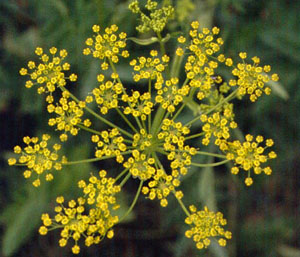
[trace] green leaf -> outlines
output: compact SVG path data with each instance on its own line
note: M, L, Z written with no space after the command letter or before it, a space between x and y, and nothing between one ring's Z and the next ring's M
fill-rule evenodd
M228 251L225 247L221 247L215 240L212 240L210 246L209 245L209 250L214 256L219 257L229 257L228 252Z
M27 30L23 33L22 34L6 33L4 38L3 41L3 47L8 53L13 54L19 57L27 57L31 55L34 51L35 47L41 42L39 32L36 28L32 28Z
M55 197L60 194L64 195L68 194L68 195L73 197L78 194L81 190L77 186L78 181L82 180L86 180L91 173L97 172L97 169L93 167L91 163L80 163L82 164L70 165L65 165L61 171L57 171L54 175L55 177L51 185L52 187L52 196ZM87 144L81 143L80 147L75 144L71 145L65 150L68 154L67 157L69 161L78 160L83 160L89 158L89 145Z
M145 39L142 39L134 37L130 37L126 39L133 41L137 44L142 45L149 45L160 41L159 40L157 37L153 37ZM167 34L166 37L164 37L161 41L161 42L166 43L171 37L171 35L169 34Z
M290 257L300 257L300 249L296 248L286 245L280 245L277 250L277 252L281 255L279 256Z
M289 42L292 41L289 37L288 41L287 38L282 34L284 33L279 34L271 31L269 32L264 32L264 33L260 35L261 40L267 45L274 49L275 50L295 61L300 62L299 42L295 41L296 42Z
M285 100L288 100L289 99L289 95L287 91L283 86L281 83L270 80L268 83L265 83L271 88L274 93L275 94Z
M160 40L156 37L153 37L145 39L141 39L134 37L131 37L127 38L127 39L132 41L137 44L142 45L149 45L157 42Z
M162 40L162 43L164 43L168 42L171 37L171 35L169 34L167 34L166 37L165 36Z
M64 16L68 16L68 9L65 3L61 0L50 0L49 2L60 14L60 15L64 17Z
M45 209L46 197L45 191L36 191L36 193L31 195L29 199L21 205L15 205L15 208L10 208L8 213L5 214L11 216L9 217L12 222L9 223L7 229L4 234L2 244L2 253L6 256L10 256L14 254L21 246L27 240L34 231L38 225L42 211Z

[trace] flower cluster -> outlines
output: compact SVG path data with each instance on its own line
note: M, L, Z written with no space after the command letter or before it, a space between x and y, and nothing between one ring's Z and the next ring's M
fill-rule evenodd
M149 16L142 12L139 6L139 4L138 0L133 0L129 6L129 9L134 13L139 13L142 24L141 24L135 28L141 33L143 33L147 32L151 30L157 33L159 33L163 30L166 25L168 21L172 17L174 13L174 9L171 5L167 6L163 6L162 8L158 9L157 10L158 3L154 1L148 0L147 0L147 4L145 5L146 9L150 12Z
M231 239L232 235L230 231L225 231L222 226L226 225L227 221L223 218L223 214L219 212L215 213L211 211L209 211L207 207L204 207L204 210L198 212L195 206L191 205L189 208L192 214L185 219L185 223L189 225L190 229L185 232L186 237L191 238L196 242L196 248L201 249L208 247L211 242L210 237L222 237L218 241L219 245L224 246L226 245L226 239Z
M133 77L134 81L137 82L141 80L142 79L148 79L150 78L152 80L156 79L158 82L163 79L161 75L163 74L161 74L164 70L170 59L167 55L162 56L161 60L157 57L159 53L155 50L151 50L150 53L150 57L147 58L142 56L137 59L133 59L130 63L130 65L134 67L134 71L137 72Z
M123 88L121 83L113 82L109 80L103 83L104 78L104 74L100 74L97 79L101 83L99 87L93 89L92 93L94 97L95 101L98 105L101 113L103 114L107 114L111 109L118 108L119 106L119 101L118 99L119 95L123 92ZM93 101L93 97L92 96L88 96L86 100L87 103L91 103ZM114 77L114 74L112 74L112 77Z
M271 92L270 87L265 87L265 83L270 82L270 77L265 73L270 72L271 68L269 64L262 67L259 66L260 60L257 56L252 58L253 64L249 64L244 61L247 57L247 53L243 52L239 54L239 55L243 62L238 64L237 67L232 70L232 74L238 78L230 81L230 85L235 86L233 85L238 85L239 87L238 95L239 94L242 96L248 94L250 95L250 100L253 102L257 100L261 96L263 92L268 96ZM274 81L278 81L278 74L272 74L271 79Z
M76 81L76 75L72 74L68 79L63 72L69 70L70 65L62 62L66 55L65 49L59 52L60 57L56 57L57 48L51 48L52 62L39 46L35 52L40 56L41 64L29 62L28 66L32 73L24 68L19 72L23 75L30 74L31 80L26 85L29 89L35 82L39 84L38 93L46 92L47 111L56 116L50 118L48 124L60 133L60 141L66 141L69 134L77 137L79 130L91 133L91 140L95 145L93 158L84 160L66 161L66 157L59 158L57 152L61 146L55 143L50 151L47 146L50 136L44 134L42 139L25 137L24 141L27 146L22 150L20 146L15 147L14 152L21 155L20 159L10 158L8 164L28 166L24 174L27 179L33 171L39 175L33 184L37 187L40 183L39 176L46 171L46 180L53 180L51 169L62 169L62 165L75 165L79 163L98 162L109 159L123 169L115 178L107 178L107 171L101 170L98 177L92 175L87 183L81 180L78 185L83 191L83 196L64 205L63 197L57 198L56 215L52 220L48 214L43 214L40 234L47 234L49 229L62 228L59 246L65 246L70 238L74 240L73 253L78 254L80 250L78 243L80 238L85 238L85 246L99 243L105 236L113 238L113 226L131 212L141 193L148 199L153 200L158 199L162 207L167 206L171 197L177 201L187 216L185 221L190 227L186 232L186 236L193 239L198 249L206 248L210 243L211 238L217 237L219 245L226 246L226 240L231 238L231 233L223 228L227 223L222 214L209 211L206 206L201 212L192 205L188 210L183 203L184 195L180 188L191 167L214 167L231 161L234 165L230 172L237 174L241 168L249 173L245 181L247 186L253 183L250 172L270 174L272 169L264 164L277 156L273 151L265 153L265 149L273 145L273 141L269 139L265 141L265 146L261 146L264 137L247 135L244 142L232 139L232 131L238 127L235 118L232 101L246 94L250 94L250 100L254 101L264 92L269 95L270 89L265 85L270 79L275 81L279 78L275 73L270 78L266 73L270 71L270 66L259 67L259 58L253 57L253 65L245 63L246 53L239 53L243 63L234 64L232 59L220 53L223 42L222 38L218 37L219 29L215 27L210 30L206 28L199 30L199 22L192 22L189 36L181 36L177 38L178 47L174 51L174 56L168 56L165 45L166 41L160 34L174 11L170 6L158 9L156 2L148 0L146 6L149 16L141 12L138 1L134 1L129 5L132 11L141 15L142 24L138 28L142 33L151 29L157 35L156 39L162 49L150 51L150 56L140 56L128 62L133 71L131 84L126 85L116 67L120 57L130 57L126 47L126 33L121 32L117 35L118 28L115 24L101 30L97 24L92 27L94 36L87 39L83 54L91 56L101 61L101 69L97 77L98 84L86 97L84 101L79 100L65 87L66 79ZM117 208L116 195L130 178L140 183L136 195L127 212L121 217L114 215L113 210ZM221 65L231 70L232 78L227 84L218 73L217 68ZM220 162L210 163L197 163L196 155L210 156L224 159ZM223 154L200 151L211 143L219 147ZM93 119L101 121L101 127L95 122L84 117L87 112ZM92 103L96 104L96 110L92 109ZM183 67L182 78L180 72L181 65ZM192 113L185 115L192 108Z
M237 123L233 121L233 114L230 108L233 105L229 105L222 113L218 112L216 112L211 115L202 114L200 118L204 125L203 125L202 129L204 133L204 137L202 140L203 145L207 145L210 143L210 139L213 135L216 138L215 143L217 145L223 140L221 139L227 140L230 136L229 130L237 127Z
M28 61L28 69L23 67L20 71L21 75L30 75L30 80L26 81L25 87L30 88L35 85L38 85L37 93L41 94L45 92L49 92L51 93L55 91L56 87L62 87L66 85L66 79L69 79L71 81L76 81L78 75L72 74L68 77L66 77L64 72L70 70L70 64L64 61L67 55L67 51L63 49L59 51L59 56L56 56L57 48L53 47L48 50L52 56L52 60L48 55L44 53L42 48L38 47L35 52L43 63L37 64L33 61Z
M78 242L82 236L85 240L85 245L89 246L93 244L98 244L104 237L111 238L114 236L114 232L112 228L118 221L118 216L112 214L112 210L118 209L119 205L117 204L115 195L120 191L120 187L115 185L115 179L105 177L107 173L104 169L99 172L99 179L95 176L91 176L88 183L82 180L78 184L79 188L82 188L84 196L77 199L77 201L71 200L69 201L67 206L63 205L64 201L64 197L57 197L56 202L59 204L55 208L56 215L52 220L47 213L43 214L41 218L44 224L39 228L40 235L46 235L50 227L51 228L62 228L61 233L61 238L58 244L62 247L66 246L68 240L72 239L76 242L72 249L72 253L77 254L81 251Z
M108 157L115 156L118 163L122 163L124 160L124 156L123 158L122 153L126 151L127 147L124 143L124 139L120 134L119 130L115 128L110 131L102 131L100 136L96 135L92 135L92 142L97 143L97 147L96 150L95 155L98 159L104 156Z
M147 118L147 117L151 112L153 107L153 103L151 100L151 96L149 92L144 93L140 95L139 91L134 91L130 97L126 94L123 95L122 99L123 101L128 103L128 106L124 108L124 114L129 115L131 115L135 117L140 117L144 122Z
M171 78L170 80L166 80L164 84L158 83L154 86L157 91L157 95L155 98L156 103L161 104L161 105L163 109L167 109L168 112L171 113L175 112L176 108L179 104L183 102L184 97L188 95L190 90L190 86L186 85L180 88L178 86L178 78Z
M94 58L98 58L104 61L100 67L104 70L108 69L108 63L105 61L109 59L116 64L119 60L120 55L125 58L129 56L128 50L121 50L126 47L126 33L122 32L117 35L118 28L115 24L105 29L105 33L103 35L99 34L100 30L100 26L94 25L92 29L95 34L94 38L89 38L86 40L86 44L88 47L83 50L83 55L88 55L92 54Z
M36 187L40 186L40 177L45 171L46 173L45 177L47 181L53 180L53 175L50 171L51 169L60 170L62 169L62 164L66 162L66 157L62 156L60 160L57 152L60 150L61 146L60 144L54 144L52 147L52 152L48 147L48 140L50 139L50 135L46 134L43 134L41 142L38 137L33 137L31 138L27 136L22 139L27 146L22 149L20 146L14 146L14 154L22 155L18 159L14 158L10 158L8 161L9 165L19 165L28 167L23 174L26 179L30 178L32 175L32 173L36 173L37 177L33 182L33 185Z
M179 186L180 184L180 175L178 171L177 170L173 170L171 175L167 175L162 169L158 169L154 175L152 180L148 182L148 186L144 186L142 189L142 193L149 196L147 197L152 200L156 198L160 200L160 203L162 207L166 207L168 204L167 197L171 192L174 193L176 198L181 199L183 196L183 192L179 190L180 191L175 191L175 188Z
M64 132L60 136L60 141L66 141L68 138L67 132L74 136L78 135L79 128L75 125L82 124L87 127L91 126L91 121L88 119L82 120L81 116L82 117L84 113L83 109L85 106L85 102L81 101L77 103L77 102L73 100L69 101L70 95L68 91L63 91L61 99L60 97L59 102L56 106L52 103L48 103L47 109L49 113L54 113L58 116L55 118L50 118L48 122L48 126L56 126L57 130Z
M192 29L190 30L191 42L187 49L192 53L189 56L185 65L185 70L187 74L187 78L191 79L201 77L205 74L210 76L214 75L214 69L218 68L218 63L209 57L221 50L220 47L223 43L223 40L220 38L215 39L219 32L219 29L215 27L210 31L209 29L205 28L202 29L202 33L198 33L199 25L198 21L191 24ZM178 43L185 44L187 38L181 37L178 38ZM176 51L180 56L182 52L182 48L180 48Z
M250 176L250 171L252 168L255 174L259 174L263 171L266 175L270 175L272 171L269 166L262 168L260 165L266 163L268 159L276 158L277 154L273 151L271 151L267 154L264 154L265 149L271 147L274 143L272 139L267 139L265 143L265 147L259 146L263 141L263 136L257 136L254 141L254 137L249 134L245 136L245 142L241 143L240 141L236 140L232 142L227 142L226 153L226 159L234 161L235 165L230 171L234 174L238 174L240 169L241 168L248 172L248 176L245 180L245 185L249 186L253 183L253 179Z

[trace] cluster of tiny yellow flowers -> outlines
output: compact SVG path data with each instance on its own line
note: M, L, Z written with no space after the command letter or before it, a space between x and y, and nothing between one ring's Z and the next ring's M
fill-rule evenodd
M152 200L156 198L160 200L160 203L162 207L166 207L168 204L167 197L171 192L175 192L175 197L180 199L184 196L183 195L182 191L175 191L175 188L179 186L180 184L180 174L177 170L173 170L171 175L167 175L163 170L160 169L159 168L153 176L153 178L149 183L148 181L148 186L144 186L142 189L142 193L149 196L147 197Z
M91 176L88 183L82 180L78 184L79 188L82 188L84 197L79 197L76 201L70 200L66 206L63 205L64 201L64 197L57 197L56 201L58 204L55 208L56 215L52 220L48 214L43 214L41 218L44 224L39 228L40 235L46 235L49 228L61 228L61 238L59 241L59 246L64 247L68 242L68 240L72 239L76 242L72 249L72 253L77 254L81 251L78 242L82 237L85 241L85 245L88 246L99 243L104 237L111 238L114 236L114 232L112 228L118 221L118 216L112 214L112 211L118 209L119 205L117 204L115 195L120 191L120 187L115 185L115 179L105 177L107 173L104 169L99 172L99 179L95 176Z
M69 79L71 81L76 81L78 75L72 74L68 77L66 77L64 72L70 70L70 64L63 61L67 55L67 50L59 50L59 56L56 56L57 48L53 47L48 50L52 56L52 60L48 55L44 53L42 48L38 47L35 51L42 63L37 65L35 62L31 61L28 62L28 69L23 67L20 71L21 75L30 75L30 80L26 81L25 87L30 88L35 85L39 85L37 91L40 94L45 92L49 92L51 93L55 91L56 87L62 87L66 85L66 79Z
M86 44L88 47L83 50L83 55L88 55L92 54L94 58L98 58L104 61L100 67L104 70L108 70L108 63L106 62L109 58L113 63L118 63L120 55L126 58L130 55L127 50L121 50L126 47L126 33L122 32L117 35L118 28L115 24L105 29L105 33L103 35L99 34L100 30L100 26L94 25L92 29L96 34L93 38L89 38L86 40Z
M50 49L52 60L38 47L35 52L41 58L41 65L30 61L27 66L31 72L24 68L20 70L21 75L29 75L31 79L24 85L29 88L38 83L38 93L46 93L47 110L52 115L47 124L60 133L60 141L65 142L70 134L77 137L79 130L91 133L91 140L94 144L93 158L84 160L67 161L66 157L59 158L57 152L62 146L54 143L52 151L48 147L49 135L43 135L41 141L37 138L24 137L24 143L28 145L22 150L19 145L14 148L15 154L22 155L17 159L12 157L8 161L10 165L28 166L23 175L28 179L34 171L38 178L33 182L34 186L40 186L40 175L46 171L46 181L53 180L52 169L61 170L63 165L75 165L79 163L103 161L109 159L117 163L123 170L114 178L107 178L107 171L101 170L98 177L91 175L89 182L79 181L78 185L83 191L83 196L64 205L64 197L57 197L56 216L51 219L49 214L42 214L43 225L39 229L40 234L45 235L51 229L61 228L61 238L58 245L64 247L71 238L75 243L71 250L75 255L80 252L79 239L84 238L86 247L98 243L106 236L111 239L114 235L113 227L132 211L140 194L151 200L158 199L162 207L166 207L171 196L177 200L187 217L185 221L190 227L186 232L186 236L193 239L198 250L210 246L211 238L217 237L219 245L226 246L226 240L231 238L231 233L223 228L227 223L222 214L209 211L206 206L201 212L192 205L187 209L183 203L184 195L180 187L191 166L206 167L216 166L232 161L234 166L231 170L232 174L237 174L241 168L249 173L244 183L249 186L254 182L249 172L271 174L271 168L264 163L277 156L272 150L265 154L265 149L273 145L273 141L269 139L265 141L265 146L261 146L264 137L247 135L244 142L232 139L231 131L238 127L233 110L233 100L249 93L251 101L255 101L262 93L269 94L271 90L265 85L269 80L278 81L278 74L273 74L269 79L270 65L260 67L258 58L254 56L252 65L245 63L246 53L240 53L241 63L234 65L233 60L220 52L223 41L218 35L220 30L215 27L210 30L206 28L200 30L198 21L192 22L189 37L180 36L177 40L178 46L173 57L168 57L164 46L166 42L161 33L174 11L173 7L167 5L158 10L156 2L148 0L146 6L149 16L142 12L137 1L130 3L130 9L141 16L141 25L137 28L141 32L152 30L155 34L162 50L150 50L150 57L140 56L128 62L132 69L132 81L136 87L126 86L117 70L116 65L121 57L128 58L129 54L126 48L127 35L123 32L118 33L118 28L115 24L102 30L97 24L92 27L94 35L86 40L87 48L83 49L83 54L100 60L101 71L97 76L98 85L89 93L83 101L76 98L66 87L66 80L76 81L77 77L74 73L67 78L64 72L70 70L70 65L63 60L67 55L66 49L59 51L54 47ZM113 210L118 208L116 197L130 177L140 183L136 195L127 212L121 218L113 214ZM193 163L194 155L202 155L223 158L220 163ZM218 75L217 68L221 65L227 66L234 77L227 83ZM172 69L172 63L176 63L180 58L184 69L184 79ZM209 144L216 144L224 154L218 154L202 151ZM176 119L191 109L195 110L193 119L185 122ZM92 117L101 121L101 130L97 127L98 123L84 117L88 113ZM201 123L201 128L192 126L195 122ZM92 104L96 105L96 112L91 108Z
M203 125L202 129L205 134L204 133L204 137L202 140L203 145L207 145L210 143L210 139L213 135L216 139L214 144L219 145L219 142L223 139L227 140L230 136L229 130L237 127L237 123L233 121L233 115L229 105L227 108L225 108L222 114L220 112L216 112L211 115L202 114L200 118L204 125Z
M263 136L257 136L254 141L254 137L249 134L245 136L245 142L241 143L240 141L236 140L232 142L227 142L227 146L225 147L226 157L229 160L233 160L235 164L230 171L234 174L238 174L240 169L241 168L248 172L248 176L245 180L245 184L248 186L252 185L253 180L250 176L250 171L252 168L255 174L259 174L263 172L267 175L269 175L273 172L269 166L263 167L260 165L266 163L268 159L276 158L277 154L273 151L270 151L268 154L264 153L266 148L272 147L274 143L272 139L266 139L264 147L259 145L263 142Z
M174 9L171 5L165 6L157 10L158 4L156 1L147 0L147 5L146 3L145 7L149 13L150 12L149 16L143 12L141 10L139 6L139 1L137 0L133 0L129 6L129 9L134 13L136 13L140 15L140 19L142 24L136 27L137 31L144 33L149 31L152 30L157 33L159 33L163 30L166 25L168 21L172 17L174 13Z
M219 245L224 246L226 245L226 239L231 239L232 235L230 231L226 231L221 227L227 224L227 220L223 218L223 214L219 212L215 213L211 211L209 211L207 207L204 207L204 210L198 212L195 206L191 205L189 208L191 212L191 215L185 219L185 223L191 227L185 233L186 237L191 238L195 241L197 249L207 248L211 242L210 238L218 237L220 238L218 241Z
M151 96L149 92L144 93L141 95L139 91L134 91L131 96L126 95L128 94L123 94L122 99L123 101L128 103L130 105L124 108L124 114L128 115L130 114L135 117L141 117L141 120L145 121L148 115L152 112L153 104L151 100Z
M171 113L175 112L176 108L179 104L183 102L184 97L188 95L190 90L190 86L186 85L180 88L178 86L178 78L170 78L172 79L166 81L164 84L158 83L156 83L155 88L156 90L157 88L157 95L155 98L156 103L161 104L161 105L163 109L167 109L168 112Z
M63 91L61 99L60 97L59 102L56 106L52 103L48 103L47 109L49 113L54 113L58 116L55 118L50 118L48 124L50 126L56 126L57 130L64 132L60 136L60 141L66 141L68 138L67 132L74 136L78 134L79 129L76 125L81 123L88 128L91 124L89 119L82 120L83 113L83 109L85 106L85 102L81 101L77 103L77 102L73 100L69 101L70 95L68 91Z
M53 180L53 175L50 171L51 169L60 170L62 169L62 164L66 162L66 157L64 156L59 159L59 155L56 153L61 149L61 145L55 143L52 147L52 152L48 147L48 140L50 139L50 135L44 134L41 141L36 137L31 138L27 136L22 139L27 146L22 149L20 146L14 146L14 153L20 155L19 159L14 158L10 158L8 161L9 165L19 165L28 167L23 174L26 179L30 178L33 174L37 175L37 178L33 181L33 185L36 187L40 186L40 176L46 171L45 180L49 181Z
M265 87L265 83L270 82L270 77L266 73L271 71L270 65L266 65L262 67L259 66L260 60L257 56L252 58L253 64L248 64L244 61L247 57L247 54L244 52L238 54L243 61L243 63L238 63L236 68L233 69L231 73L239 78L230 81L230 85L234 86L238 84L239 88L238 94L242 96L248 94L250 95L250 100L253 102L257 100L257 98L261 96L263 92L268 96L271 92L270 87ZM271 79L272 80L277 82L279 78L277 74L272 74Z
M128 158L128 160L124 163L124 167L129 169L130 172L134 178L138 177L139 179L144 180L150 179L154 174L155 173L155 169L153 166L154 162L155 162L153 158L150 158L145 154L137 150L133 150L132 152L132 156Z
M98 82L102 82L98 88L94 88L92 92L94 99L93 98L92 96L87 96L86 101L88 103L90 103L95 99L95 101L98 105L101 113L103 114L107 114L108 113L110 109L114 109L119 107L119 101L118 96L123 92L122 88L123 90L122 84L116 82L110 81L109 80L104 83L103 82L104 78L104 74L100 74L97 78ZM114 74L112 74L112 77L114 77Z
M168 63L170 59L167 55L162 56L162 63L160 59L161 58L156 57L158 56L158 52L154 50L151 50L150 55L150 56L152 56L147 58L142 56L137 59L138 60L134 59L130 62L130 65L134 67L134 71L139 72L135 74L133 78L136 83L142 79L156 79L159 83L162 79L161 73L165 70L165 67Z
M188 57L187 61L185 65L185 69L187 74L187 78L191 79L196 78L196 79L201 78L204 74L208 74L210 76L214 74L214 69L218 68L218 63L209 57L214 54L220 50L220 46L223 44L223 40L220 38L215 39L215 36L219 34L219 29L215 27L211 31L206 28L202 29L202 33L198 33L199 25L198 21L191 24L192 29L190 30L191 42L187 49L192 53ZM186 39L182 36L178 38L178 42L182 44L186 44ZM181 55L183 52L182 48L177 49L177 54Z
M97 147L95 153L96 158L100 158L104 156L108 157L115 156L118 163L122 163L124 160L124 158L121 153L125 152L127 148L126 144L123 143L124 139L120 134L119 130L115 128L110 131L102 131L100 136L96 135L91 136L92 142L97 143Z

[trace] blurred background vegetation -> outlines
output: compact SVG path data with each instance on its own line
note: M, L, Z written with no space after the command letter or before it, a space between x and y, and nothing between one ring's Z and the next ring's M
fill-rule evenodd
M300 181L299 177L300 157L299 143L300 121L298 113L300 109L300 32L299 14L300 2L291 0L194 0L172 0L178 8L179 21L171 23L167 30L187 30L186 24L193 20L199 20L202 26L218 26L225 41L224 50L226 55L235 58L240 51L246 51L250 57L256 55L261 57L262 63L271 65L274 72L279 73L281 86L276 84L271 97L262 97L254 105L247 101L238 102L235 108L238 122L243 133L263 134L265 138L273 138L278 158L272 162L273 173L271 177L263 176L254 176L254 185L248 188L244 185L242 177L234 177L223 167L213 170L193 170L183 184L186 202L196 202L201 205L218 206L228 220L228 227L233 233L233 238L225 249L212 245L209 249L198 252L191 241L184 237L183 214L172 201L166 209L161 209L158 203L141 198L130 220L117 226L114 240L105 239L100 245L82 249L80 256L169 257L203 256L230 257L256 256L273 257L300 257ZM91 170L97 170L97 166L87 165L71 167L56 175L55 180L36 189L22 177L22 169L8 167L6 160L14 146L21 143L23 136L40 135L45 132L55 135L47 125L44 100L36 94L36 90L27 90L24 86L24 79L19 76L18 71L30 60L34 59L34 50L36 46L66 48L69 53L68 59L74 72L79 75L78 87L73 89L77 95L83 97L96 85L95 78L98 71L98 62L83 56L82 51L85 39L90 35L92 24L98 24L103 27L115 23L130 36L139 36L135 30L138 20L127 8L129 1L103 0L0 0L0 119L1 123L0 196L1 209L0 216L1 256L38 257L71 256L70 249L58 247L59 232L55 231L45 236L39 236L37 231L41 213L52 210L55 197L62 194L71 199L78 194L74 181L87 177ZM83 132L80 137L73 138L65 145L65 153L73 159L83 159L92 155L88 137ZM132 69L125 63L121 63L119 67L122 79L129 82ZM136 185L132 182L126 188L126 194L122 197L125 205L132 199ZM134 56L142 55L142 47L135 47ZM133 45L129 44L129 52L133 52ZM114 164L108 163L106 167L111 168Z

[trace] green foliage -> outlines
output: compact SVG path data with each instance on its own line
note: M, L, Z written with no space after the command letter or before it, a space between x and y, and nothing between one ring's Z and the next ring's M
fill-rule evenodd
M38 192L32 192L28 199L24 199L21 203L15 203L7 207L1 218L2 222L6 222L7 226L6 231L3 237L2 246L2 251L5 256L10 256L14 253L31 237L39 223L40 216L43 210L47 209L47 199L45 190L42 190Z

